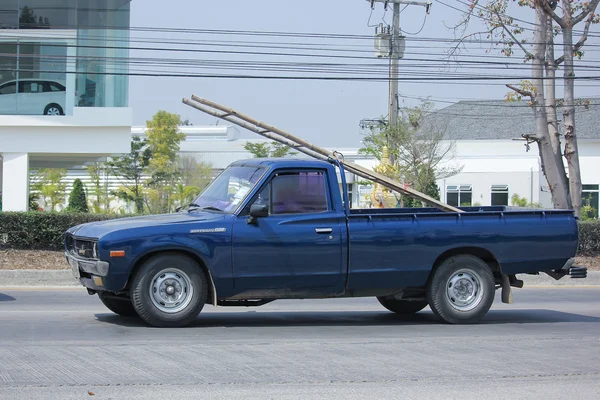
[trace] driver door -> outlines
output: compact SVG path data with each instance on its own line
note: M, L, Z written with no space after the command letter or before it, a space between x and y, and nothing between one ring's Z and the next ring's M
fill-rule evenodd
M234 222L232 242L235 293L254 292L258 295L291 296L305 294L333 294L343 289L343 279L345 271L342 264L342 227L345 227L344 217L333 210L330 193L326 178L326 171L318 170L310 171L303 170L276 173L258 195ZM248 223L248 214L250 206L253 202L268 204L269 216Z

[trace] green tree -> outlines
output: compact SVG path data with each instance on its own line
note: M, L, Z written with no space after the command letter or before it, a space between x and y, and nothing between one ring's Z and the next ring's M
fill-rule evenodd
M186 205L191 203L195 197L197 197L200 193L202 189L197 186L186 186L181 183L177 183L171 197L172 203L171 201L170 210L176 209L178 207Z
M40 211L41 209L38 201L40 197L39 193L33 192L29 194L29 211Z
M180 179L182 184L185 186L194 186L203 189L211 182L213 175L213 169L210 163L199 161L194 156L188 155L179 158L179 167L181 175Z
M514 206L518 207L535 208L542 208L541 204L529 202L527 198L525 197L521 197L516 193L511 196L511 205Z
M120 181L121 186L118 190L114 192L115 196L128 202L132 202L135 204L136 212L140 214L144 212L144 204L145 200L144 193L144 172L148 167L152 156L152 152L148 145L147 139L142 139L138 136L134 136L132 140L130 152L114 159L107 161L106 165L114 176Z
M298 153L292 151L291 147L275 141L270 142L257 142L259 143L246 142L244 145L244 149L252 154L254 158L282 157L292 156Z
M399 114L399 120L396 126L373 127L370 132L363 140L363 147L358 150L360 154L372 155L381 161L384 147L388 150L390 164L393 168L393 176L389 177L406 183L417 190L439 199L439 193L436 180L446 178L458 174L463 168L452 164L454 147L454 143L445 139L445 129L438 126L431 122L427 118L433 108L433 104L427 101L415 108L403 108ZM423 207L422 203L404 196L402 204L406 207Z
M109 166L103 162L95 162L86 168L91 179L91 193L93 198L90 199L91 206L94 213L108 212L110 209L111 196L108 187L109 183L107 177L110 171Z
M67 173L67 169L54 169L51 168L47 169L43 169L32 172L37 179L37 182L32 185L33 190L39 193L43 200L46 208L52 211L56 210L58 206L64 203L66 195L66 184L63 180Z
M66 210L73 212L81 212L86 213L89 211L88 208L86 195L84 186L81 180L78 178L75 179L71 193L70 193L68 205Z
M33 27L34 24L35 26L37 20L36 17L34 10L28 6L24 6L21 11L21 13L19 17L19 22L22 28L29 28Z
M210 163L199 161L193 156L188 155L179 158L178 163L179 163L180 177L179 181L175 186L170 198L169 211L173 211L179 207L186 205L192 202L195 197L209 184L212 179L213 171Z
M169 211L171 202L170 198L176 184L179 180L181 174L178 165L178 154L181 141L185 139L185 135L179 131L181 120L179 115L171 113L161 110L156 113L151 120L147 121L147 127L148 147L152 153L147 170L150 177L148 185L152 191L152 196L148 199L147 204L151 213L165 213Z

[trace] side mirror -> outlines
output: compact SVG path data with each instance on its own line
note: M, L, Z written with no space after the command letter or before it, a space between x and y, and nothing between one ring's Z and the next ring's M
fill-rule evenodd
M252 204L250 208L250 212L249 213L250 215L247 221L250 224L256 223L257 218L261 218L266 217L269 215L268 205L264 204Z

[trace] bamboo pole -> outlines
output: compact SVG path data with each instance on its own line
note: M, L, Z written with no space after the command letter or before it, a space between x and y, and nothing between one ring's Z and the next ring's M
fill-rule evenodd
M339 157L334 153L306 141L280 129L252 118L235 110L203 98L193 95L191 100L184 98L181 102L198 110L222 119L256 133L260 135L291 147L298 151L317 159L323 160L336 159L349 171L368 180L378 183L394 191L407 195L444 211L460 213L464 211L437 200L408 186L399 183L386 176Z

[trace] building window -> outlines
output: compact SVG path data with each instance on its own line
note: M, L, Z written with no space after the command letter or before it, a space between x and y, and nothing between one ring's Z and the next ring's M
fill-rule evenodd
M0 115L47 115L64 114L66 106L67 45L59 42L42 42L37 39L30 39L35 41L29 41L21 40L13 42L5 42L0 44L0 95Z
M600 201L600 185L596 184L590 184L588 185L582 185L582 206L584 207L582 210L582 217L585 212L585 217L592 219L596 219L599 217Z
M446 192L446 200L447 204L454 206L472 206L472 185L448 185Z
M508 206L509 194L508 185L491 185L491 206Z

